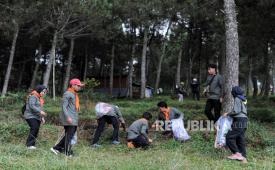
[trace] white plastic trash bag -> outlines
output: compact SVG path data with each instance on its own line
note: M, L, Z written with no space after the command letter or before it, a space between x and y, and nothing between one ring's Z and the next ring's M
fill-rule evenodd
M96 113L96 117L99 118L105 115L112 110L112 106L109 104L101 102L100 102L96 104L95 109Z
M190 139L190 137L187 132L185 128L184 127L184 123L182 118L177 118L179 119L172 119L171 121L171 125L173 133L175 139L181 141L185 141Z
M231 127L233 120L230 116L221 116L218 120L215 125L215 127L217 130L215 141L214 147L217 148L221 148L225 146L226 146L226 134L227 134L230 129L231 131Z
M72 139L71 140L70 144L73 145L77 144L77 133L76 131Z

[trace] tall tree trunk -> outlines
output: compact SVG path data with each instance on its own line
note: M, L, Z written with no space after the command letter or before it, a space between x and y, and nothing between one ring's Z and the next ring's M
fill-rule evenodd
M267 50L266 48L267 51L264 59L265 63L266 74L265 72L266 79L265 77L266 82L264 88L264 96L267 97L268 97L268 96L270 92L270 86L272 82L271 83L272 79L272 66L271 51L271 44L269 43L267 43L267 48L266 46Z
M253 98L256 98L258 94L258 81L256 76L254 76L252 77L253 89Z
M84 81L87 77L88 65L88 48L86 45L85 52L85 63L83 64L85 64L84 68L84 72L83 79Z
M109 89L110 87L109 91L111 97L113 94L113 81L114 67L115 52L115 47L114 40L112 44L111 54L110 69L110 80Z
M37 64L35 64L35 68L33 73L31 83L29 88L32 89L35 87L37 74L39 69L40 61L42 54L42 46L43 45L39 44L38 53L38 62L34 62Z
M11 70L12 68L13 62L15 51L17 39L19 31L19 26L13 19L13 21L15 25L15 31L14 31L12 44L10 52L9 61L7 69L5 76L4 83L2 90L1 96L5 96L6 95L9 82Z
M53 63L53 61L55 58L55 53L57 42L57 38L58 34L57 31L55 31L53 37L53 39L51 49L49 62L48 62L46 70L44 74L43 83L44 86L48 87L50 76L51 71Z
M64 82L63 87L63 91L67 91L65 90L67 89L70 77L71 67L72 62L73 58L74 44L74 38L71 38L70 41L70 48L68 56L68 60L66 69Z
M140 98L144 98L145 97L146 83L146 55L147 49L148 37L148 33L149 29L146 25L144 32L143 47L142 51L141 68L141 89L140 89L141 91Z
M20 74L18 80L17 89L20 90L22 84L22 80L25 72L26 62L28 61L24 61L22 67L20 71Z
M183 47L181 47L179 51L177 63L177 67L176 78L176 85L180 86L178 85L180 85L181 71L181 63L182 59Z
M239 45L238 34L237 21L235 9L235 4L234 0L224 0L225 17L226 43L226 64L224 74L225 72L224 78L225 82L224 87L225 92L223 107L223 111L227 112L231 111L234 103L234 100L230 92L231 92L232 87L235 86L239 85L238 77L239 73Z
M249 96L253 88L252 75L252 70L253 66L252 57L250 54L248 57L248 62L249 72L248 70L249 74L248 72L247 87L247 93L246 91L247 94L245 95Z
M129 90L129 97L132 98L133 98L133 85L132 87L133 81L133 60L135 55L136 45L137 44L133 43L131 53L131 58L129 62L129 76L128 74L129 78L128 86Z
M155 91L156 93L159 86L161 72L162 64L166 51L167 41L166 39L171 26L171 22L172 23L170 19L168 27L164 36L164 39L161 51L162 51L161 55L159 59L157 70L157 75L155 85Z

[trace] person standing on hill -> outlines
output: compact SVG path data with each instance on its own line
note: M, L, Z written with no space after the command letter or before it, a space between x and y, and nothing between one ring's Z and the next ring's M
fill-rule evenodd
M245 138L245 132L247 128L248 123L247 110L246 105L247 101L245 95L244 97L244 92L239 86L235 86L234 88L233 86L231 93L234 98L234 105L232 111L228 113L224 113L224 116L229 116L233 118L233 122L231 126L231 130L227 133L226 138L226 144L233 154L227 157L229 159L242 161L242 163L247 163L246 155Z
M205 108L205 115L209 118L207 119L212 120L215 122L219 119L221 110L221 104L223 101L224 92L224 88L223 77L217 73L217 66L214 64L210 64L208 67L208 74L209 74L206 81L206 87L204 90L204 94L205 92L207 96L207 100ZM212 109L214 109L214 114L213 116Z
M38 85L29 95L27 98L26 105L24 113L24 117L28 124L30 128L30 129L26 144L28 149L36 149L35 143L36 143L37 138L39 130L41 123L44 124L45 122L45 118L43 118L47 115L43 110L44 101L43 96L47 93L47 89L46 87L42 85Z
M193 95L193 99L195 100L198 100L199 102L200 98L200 86L199 88L200 85L197 78L193 78L191 84L190 84Z
M70 157L74 155L71 149L71 141L76 132L78 124L78 113L80 110L80 102L79 100L78 93L76 92L80 91L83 86L84 86L79 79L72 79L70 82L70 86L64 94L63 96L62 107L62 111L60 115L60 120L63 125L65 130L65 134L63 138L52 148L51 147L51 151L57 155L58 153L63 152L65 155Z

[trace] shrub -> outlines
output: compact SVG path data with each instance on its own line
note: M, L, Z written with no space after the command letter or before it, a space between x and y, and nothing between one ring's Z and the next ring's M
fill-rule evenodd
M273 110L269 108L254 108L248 111L248 115L249 117L258 121L265 122L275 122L275 114L274 110Z

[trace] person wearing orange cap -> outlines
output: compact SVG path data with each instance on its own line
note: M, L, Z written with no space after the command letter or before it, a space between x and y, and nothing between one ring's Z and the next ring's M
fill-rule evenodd
M60 115L60 120L63 125L65 130L65 134L63 138L52 148L51 147L51 151L57 155L58 153L63 152L67 156L73 156L73 153L71 149L71 141L74 136L77 129L78 123L78 113L80 110L80 103L78 95L77 91L78 92L84 86L79 79L72 79L70 82L70 86L64 94L63 96L62 111Z
M24 117L28 124L30 128L30 129L26 144L28 149L36 149L35 143L37 139L38 134L41 123L43 124L45 123L45 119L44 118L47 114L43 111L43 107L44 103L43 97L46 93L47 92L47 88L46 87L42 85L38 85L28 96L27 99L24 112Z

